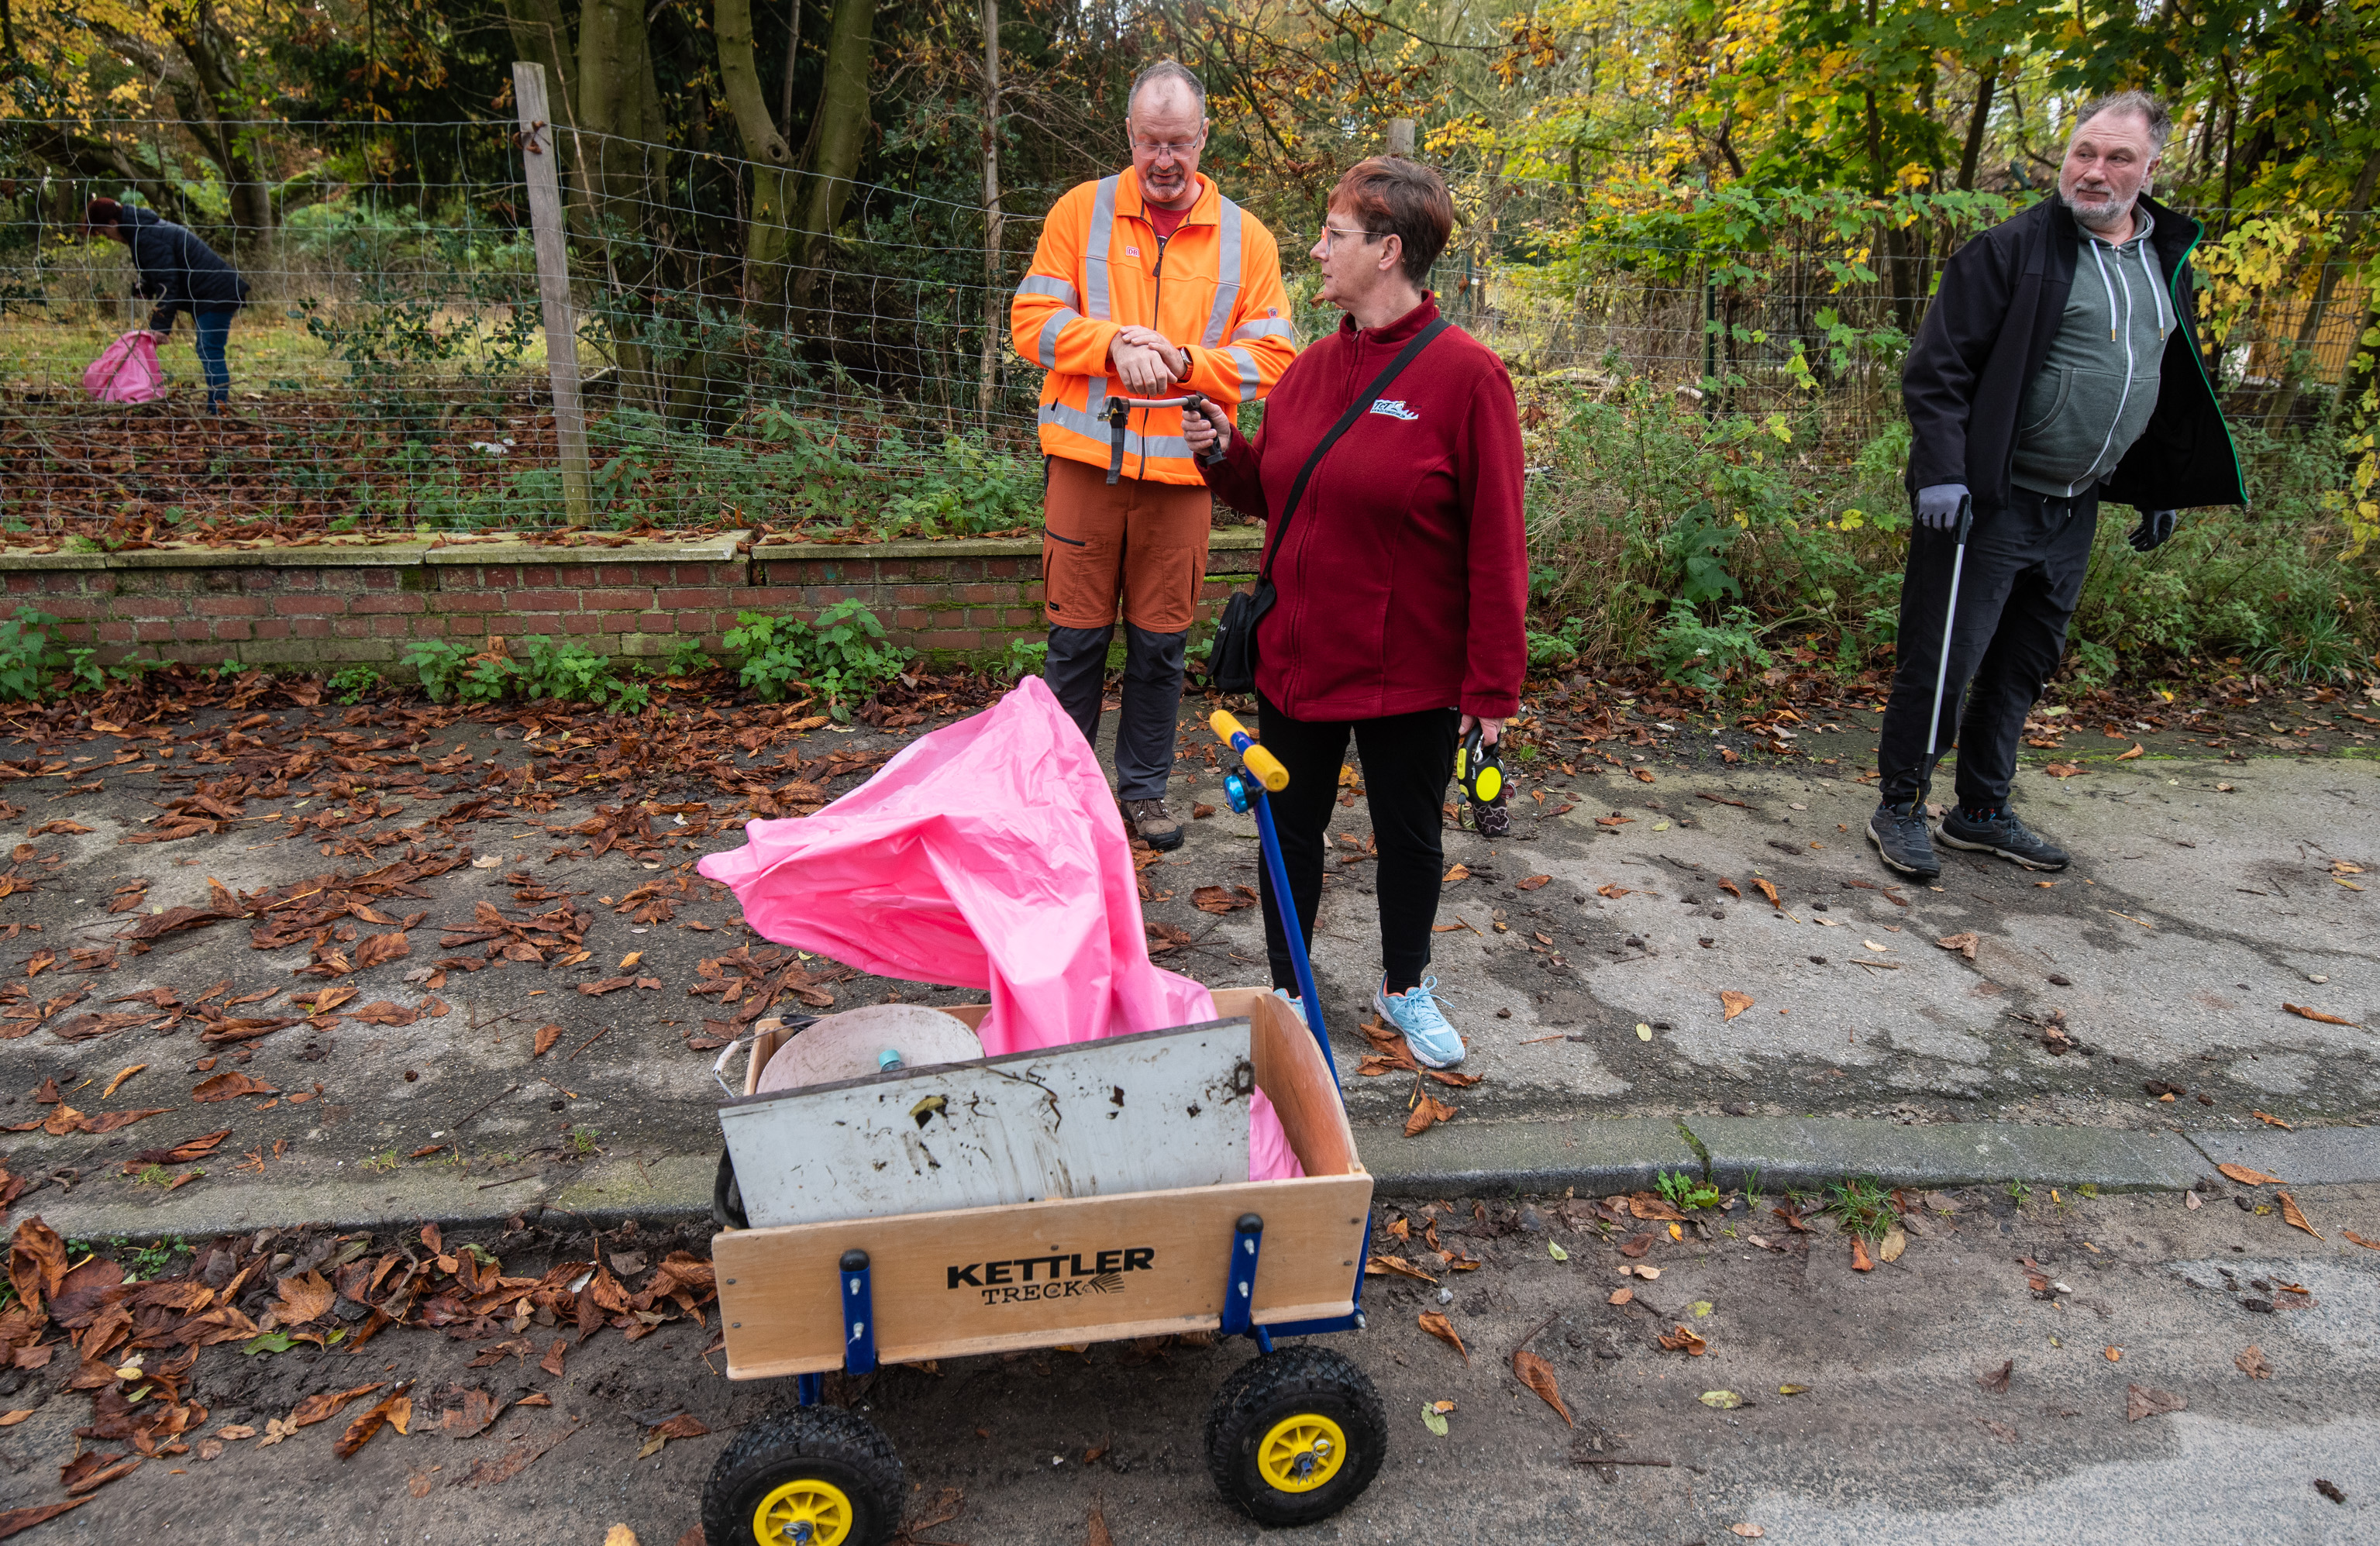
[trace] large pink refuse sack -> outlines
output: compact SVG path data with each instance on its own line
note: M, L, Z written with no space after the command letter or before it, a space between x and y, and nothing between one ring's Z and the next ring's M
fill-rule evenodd
M990 710L918 738L862 785L808 818L747 822L745 847L703 858L698 870L733 890L749 924L767 940L827 956L869 973L990 992L990 1008L978 1030L988 1056L1214 1019L1213 998L1205 987L1149 961L1130 844L1095 754L1039 677L1027 677ZM1251 1179L1303 1175L1262 1090L1252 1099Z
M133 404L152 401L164 395L164 374L156 356L154 341L146 330L136 330L120 335L86 369L82 380L87 394L97 401Z

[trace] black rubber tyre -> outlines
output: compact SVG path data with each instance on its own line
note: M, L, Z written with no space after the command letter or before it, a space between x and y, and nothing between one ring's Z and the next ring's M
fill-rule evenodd
M1371 1381L1344 1356L1324 1347L1298 1345L1258 1357L1232 1374L1217 1393L1207 1424L1206 1447L1211 1476L1226 1501L1268 1527L1310 1525L1338 1513L1368 1488L1384 1461L1389 1436L1385 1410ZM1268 1481L1258 1465L1258 1450L1268 1433L1286 1418L1310 1413L1335 1422L1346 1440L1346 1453L1330 1480L1308 1491L1285 1491Z
M715 1174L711 1212L715 1227L721 1230L749 1228L730 1152L723 1149Z
M903 1467L888 1439L869 1422L837 1406L779 1406L745 1428L719 1457L703 1492L701 1517L707 1546L782 1546L781 1540L758 1541L753 1529L754 1513L772 1491L799 1479L824 1481L843 1492L852 1506L852 1523L840 1546L885 1546L898 1528L905 1497Z

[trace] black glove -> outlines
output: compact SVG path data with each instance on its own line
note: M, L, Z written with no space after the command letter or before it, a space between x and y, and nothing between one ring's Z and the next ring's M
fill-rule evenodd
M1964 484L1946 483L1928 486L1918 491L1915 503L1915 518L1920 525L1939 531L1953 531L1958 528L1961 507L1969 501L1970 492Z
M2142 511L2140 523L2129 537L2130 545L2138 553L2145 554L2151 552L2170 539L2175 530L2178 513L2173 509L2151 511Z

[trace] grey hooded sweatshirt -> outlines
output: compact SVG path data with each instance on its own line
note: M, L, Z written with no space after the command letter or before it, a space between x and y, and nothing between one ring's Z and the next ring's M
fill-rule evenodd
M2016 486L2058 498L2075 495L2107 479L2148 425L2155 408L2167 336L2178 324L2150 244L2154 220L2145 207L2135 204L2136 230L2122 245L2112 246L2078 228L2080 249L2059 330L2024 396L2010 475Z

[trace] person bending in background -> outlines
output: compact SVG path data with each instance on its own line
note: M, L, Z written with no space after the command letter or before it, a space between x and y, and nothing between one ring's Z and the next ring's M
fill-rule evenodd
M2173 122L2155 97L2126 91L2082 106L2061 167L2058 194L1971 239L1949 260L1903 370L1912 446L1906 480L1915 512L1898 629L1898 663L1879 737L1879 795L1867 832L1888 868L1925 880L1940 873L1924 802L1937 754L1957 736L1956 807L1944 811L1937 836L1952 848L1994 854L2036 870L2062 870L2069 854L2027 827L2008 806L2024 719L2059 662L2091 556L2102 494L2141 512L2130 546L2145 554L2171 537L2180 507L2246 504L2240 467L2196 342L2190 255L2203 227L2147 196Z
M92 198L86 206L86 232L113 237L128 246L139 277L134 294L155 303L146 328L159 345L169 343L178 311L188 310L193 320L197 354L205 382L210 410L220 414L229 399L229 377L226 347L232 318L247 302L250 287L245 278L193 232L148 210L105 198Z
M1328 825L1350 736L1357 748L1378 851L1377 892L1384 971L1372 1004L1426 1065L1443 1068L1463 1061L1465 1043L1438 1005L1427 968L1443 868L1442 806L1459 739L1477 723L1491 744L1516 709L1525 666L1526 553L1523 512L1523 444L1512 383L1497 354L1445 322L1423 283L1452 228L1453 205L1439 173L1399 156L1362 161L1338 182L1312 256L1322 267L1321 298L1346 312L1340 328L1309 347L1283 374L1253 442L1235 433L1230 415L1212 404L1186 419L1184 433L1196 455L1222 441L1228 455L1206 473L1219 498L1267 522L1267 560L1278 598L1257 629L1258 738L1291 773L1272 803L1299 928L1310 943L1318 907ZM1329 431L1411 343L1439 329L1313 467L1295 509L1288 507L1291 488ZM1296 984L1269 872L1258 871L1275 991L1295 1003Z

